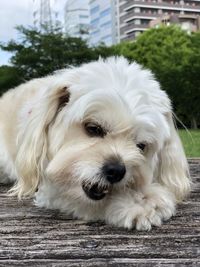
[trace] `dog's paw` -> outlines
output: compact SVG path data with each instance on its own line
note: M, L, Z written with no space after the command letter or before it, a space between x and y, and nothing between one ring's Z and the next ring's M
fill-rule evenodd
M173 198L170 198L158 197L159 196L148 199L148 197L143 204L144 212L138 216L135 220L135 225L136 229L141 231L145 230L149 231L152 227L153 226L159 226L163 223L162 222L167 220L171 218L175 213L175 200L174 202Z
M162 222L167 220L171 218L175 213L175 199L172 193L171 193L165 188L157 184L153 184L147 188L143 191L144 196L140 204L143 208L143 212L135 219L135 226L137 230L149 230L154 226L159 226L163 223Z
M135 228L139 231L147 231L151 230L152 226L161 226L162 222L167 220L172 217L175 213L175 201L172 195L164 190L160 190L153 193L153 189L146 194L139 194L134 198L127 195L126 198L119 198L113 202L111 206L107 210L106 214L106 218L108 222L117 226L122 227L129 229Z
M151 230L152 226L157 226L157 227L161 225L163 221L165 221L169 219L174 215L175 211L175 207L170 205L170 206L157 207L153 208L145 208L143 214L137 216L134 220L135 228L139 231L147 231Z
M134 220L135 228L139 231L147 231L151 230L152 226L160 226L162 224L162 220L158 214L157 215L153 209L150 214L146 215L140 215Z

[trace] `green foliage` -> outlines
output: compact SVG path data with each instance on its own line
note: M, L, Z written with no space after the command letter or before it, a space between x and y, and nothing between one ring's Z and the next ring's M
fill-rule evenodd
M115 47L119 54L123 55L132 61L134 60L141 64L145 67L151 69L161 84L161 86L169 95L172 100L175 112L186 125L196 127L200 124L200 108L199 110L200 102L200 75L199 77L200 69L200 33L196 33L189 35L178 27L174 26L166 27L167 26L156 29L150 29L139 36L135 42L123 43Z
M23 82L23 75L22 77L19 71L16 67L3 65L4 66L0 66L0 89L1 87L0 94L1 94L7 90L11 88L13 88L22 82Z
M197 126L200 126L200 32L196 32L190 36L191 46L190 45L191 52L187 62L188 63L183 66L183 88L185 88L183 97L182 98L182 109L183 109L185 113L189 114L191 121L191 127L193 128L197 128Z
M95 57L94 55L94 59L98 59L99 57L104 58L110 57L111 56L118 55L118 51L116 50L114 46L108 47L103 44L101 44L98 46L90 49L93 49Z
M179 130L179 134L183 144L185 152L188 158L189 157L200 157L200 131L198 130L192 130L188 131L184 130Z

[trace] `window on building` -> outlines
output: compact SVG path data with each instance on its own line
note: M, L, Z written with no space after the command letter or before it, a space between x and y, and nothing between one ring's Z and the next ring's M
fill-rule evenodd
M110 22L112 21L108 21L108 22L101 24L101 28L107 29L105 28L110 28L112 23Z
M141 20L139 19L135 19L134 22L135 25L140 25L141 24Z
M94 26L98 24L99 22L99 18L95 18L97 19L91 20L91 25Z
M100 32L99 30L96 30L91 33L93 37L98 36Z
M135 7L137 8L134 8L134 12L136 13L140 13L140 11L141 11L139 7Z
M111 36L109 35L105 35L107 36L103 36L102 39L103 40L111 38Z
M101 17L105 16L111 13L111 10L112 9L108 8L106 9L100 13Z
M88 18L88 16L86 15L79 15L80 18Z
M111 45L112 43L112 37L109 35L102 37L101 40L102 42L108 45Z
M97 6L93 7L90 11L90 14L93 14L99 11L99 6Z
M141 19L141 24L144 25L148 25L149 24L149 20L143 19L142 21Z

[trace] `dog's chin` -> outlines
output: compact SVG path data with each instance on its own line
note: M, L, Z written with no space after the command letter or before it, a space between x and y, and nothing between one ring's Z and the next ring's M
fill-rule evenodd
M82 186L82 188L88 198L92 200L96 201L104 199L109 192L109 186L100 186L98 185L100 184L96 183L92 185L87 185L83 183Z

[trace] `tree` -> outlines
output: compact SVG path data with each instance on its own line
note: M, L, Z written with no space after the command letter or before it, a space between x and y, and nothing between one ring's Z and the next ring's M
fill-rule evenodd
M191 51L192 51L189 57L188 64L184 64L184 76L183 80L184 84L183 83L184 88L188 88L185 91L185 95L183 105L185 110L190 117L191 123L191 127L193 128L197 128L200 124L200 32L197 32L190 35L191 45Z
M0 92L1 94L5 92L7 90L11 88L13 88L22 82L23 82L23 78L20 73L18 69L12 66L8 66L4 65L2 66L0 66Z
M76 66L93 60L96 60L100 57L106 57L113 54L113 49L102 45L98 47L92 48L88 46L87 42L79 38L64 36L62 32L58 29L50 32L45 27L40 31L36 29L28 29L21 26L17 28L21 38L17 41L12 40L5 44L1 44L0 48L6 51L12 52L11 62L12 66L5 66L0 68L0 74L3 76L0 80L0 91L4 91L9 88L17 85L22 82L35 78L41 77L50 74L56 70L65 68L70 65Z
M200 103L196 96L199 94L197 83L199 83L199 78L200 59L197 60L196 54L199 54L199 33L191 36L176 26L167 26L156 29L150 29L139 36L135 42L123 43L115 47L118 53L122 54L132 61L134 60L146 67L151 69L161 84L162 89L166 90L172 100L175 111L178 116L182 120L189 126L190 125L194 126L200 123L197 118L199 118L197 110L198 106L196 102ZM195 69L193 67L195 61ZM193 71L190 71L192 67Z
M69 65L78 65L83 62L87 62L94 58L93 51L89 49L85 41L84 41L79 38L68 37L64 37L61 32L41 32L35 29L27 29L23 27L17 27L21 37L20 41L11 41L4 45L0 45L2 49L14 53L11 59L11 62L18 70L19 68L25 80L42 76L50 73L58 69L64 68Z

